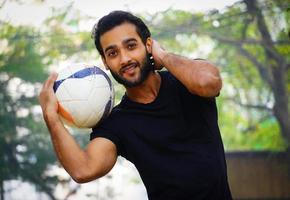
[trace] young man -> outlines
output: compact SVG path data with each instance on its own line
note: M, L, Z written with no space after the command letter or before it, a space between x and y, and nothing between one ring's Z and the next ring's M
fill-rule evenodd
M114 78L127 89L120 104L115 106L110 116L93 129L90 142L85 150L82 150L62 124L57 114L57 101L52 88L57 74L52 74L44 84L39 98L45 121L50 132L57 156L63 166L75 181L81 183L90 181L103 176L111 170L119 154L134 163L139 172L144 183L150 200L187 200L208 199L223 200L232 199L228 185L225 159L223 146L217 122L217 111L214 97L219 94L222 84L218 69L214 65L202 60L193 60L166 52L157 42L153 40L147 27L140 19L129 13L121 11L115 11L104 17L95 25L93 33L94 41L106 68L110 70ZM167 70L157 73L163 66Z

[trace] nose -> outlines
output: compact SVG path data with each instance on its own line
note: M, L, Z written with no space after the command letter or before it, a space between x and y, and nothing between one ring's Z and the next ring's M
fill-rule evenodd
M121 50L120 53L120 58L121 56L120 60L121 58L120 62L121 66L123 66L129 63L131 59L128 53L128 52L125 51L127 50Z

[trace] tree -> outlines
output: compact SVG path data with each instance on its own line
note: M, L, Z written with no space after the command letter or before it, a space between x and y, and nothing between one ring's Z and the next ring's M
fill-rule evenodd
M47 142L49 137L41 121L37 120L39 117L33 111L34 107L37 103L36 98L36 91L34 88L33 83L45 78L44 64L42 64L41 57L37 52L36 43L26 36L36 34L33 29L26 27L14 27L8 23L1 22L1 27L0 42L3 44L2 49L0 69L0 87L1 91L0 126L1 135L0 142L1 165L0 176L1 199L4 199L4 190L3 185L5 180L9 180L21 178L24 181L35 183L40 191L44 191L49 196L53 199L52 189L56 179L45 175L44 172L48 164L55 163L55 158L52 152L52 146Z
M1 21L0 36L0 88L1 92L0 99L1 104L0 111L0 160L1 164L0 175L0 184L1 200L4 200L4 181L16 179L31 183L35 186L37 190L45 193L52 199L56 199L54 192L56 184L59 181L57 176L48 173L50 167L57 164L56 159L49 135L41 115L37 99L40 83L46 79L48 72L48 67L52 65L56 65L61 61L69 59L77 54L77 59L91 57L90 52L93 47L89 33L85 32L74 32L80 16L74 14L75 18L68 18L69 5L66 9L55 10L52 16L45 21L46 29L40 30L27 26L14 26L7 22ZM77 136L80 142L87 141L84 133L82 137Z
M178 46L178 38L196 44L187 50L193 50L198 44L194 41L197 37L204 40L211 39L214 45L212 51L209 56L214 62L221 66L226 66L221 69L224 76L224 89L226 93L222 98L224 101L222 104L234 103L236 107L242 107L244 112L238 112L234 114L241 121L243 119L242 115L246 115L247 127L244 125L242 132L253 132L253 130L258 130L258 124L269 123L273 123L272 116L274 116L278 123L280 128L280 132L286 143L290 145L289 85L290 81L289 70L290 66L289 47L289 23L289 14L287 11L287 3L284 1L265 1L247 0L238 2L221 12L213 10L205 14L199 13L192 14L184 11L174 11L170 10L164 13L163 16L153 17L149 20L151 25L155 31L155 36L165 41L169 41L169 38L175 38Z

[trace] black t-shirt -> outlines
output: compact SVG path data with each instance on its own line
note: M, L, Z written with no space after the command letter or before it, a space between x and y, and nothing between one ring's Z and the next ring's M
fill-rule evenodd
M175 77L168 72L159 72L161 76L161 84L159 92L156 98L153 102L146 104L139 103L132 101L125 95L120 103L114 107L110 116L99 125L93 129L91 136L91 140L97 137L103 137L112 141L117 147L118 154L124 157L135 165L138 170L146 188L150 200L197 200L202 199L225 200L232 199L228 185L225 159L223 146L217 122L217 112L215 98L206 98L191 94Z

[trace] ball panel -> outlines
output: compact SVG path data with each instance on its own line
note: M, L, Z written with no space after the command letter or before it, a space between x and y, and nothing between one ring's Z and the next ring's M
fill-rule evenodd
M99 112L107 103L110 99L111 97L110 92L110 88L108 87L104 87L102 88L95 88L91 91L91 95L88 98L88 103L90 106L95 112Z
M87 104L87 100L70 100L72 101L68 101L62 102L68 109L74 121L74 123L77 127L78 126L85 121L86 121L87 117L87 115L91 113L92 108L90 108Z
M67 121L72 124L76 124L75 123L72 116L71 115L59 102L58 104L58 111L61 116Z
M58 73L57 81L65 79L69 77L69 75L70 77L72 73L70 68L68 67L65 68L61 71Z
M107 74L98 67L81 64L75 64L77 65L72 65L63 70L59 74L58 81L55 82L55 87L54 87L56 95L59 101L60 106L63 111L59 112L64 123L69 124L67 125L83 128L87 128L95 126L100 120L108 115L112 109L114 102L114 90L111 82Z
M90 81L83 79L68 79L64 81L62 85L66 88L68 95L69 93L70 99L73 99L74 101L79 100L87 100L87 99L90 94L90 92L94 86L94 85L90 83Z
M68 101L72 99L72 97L69 92L64 82L60 85L59 86L55 92L57 98L60 102L64 101Z
M110 87L110 84L104 76L99 74L95 74L97 75L92 75L84 78L85 80L92 81L92 85L95 87L99 88L100 87Z
M67 101L59 101L59 106L60 104L62 108L71 116L72 120L68 120L67 117L63 116L63 113L59 112L59 114L62 118L64 123L68 124L67 125L76 127L75 123L76 123L75 117L77 116L76 113L75 108L74 110L74 105L73 100L69 100Z
M98 112L92 113L92 114L88 119L83 125L83 126L92 128L93 127L99 123L103 118L103 114L105 113L105 107L107 106L105 106ZM95 123L96 122L98 123Z
M94 89L91 94L91 95L88 99L88 103L90 107L91 107L93 111L90 115L87 120L81 123L82 125L83 126L92 127L96 125L101 119L108 115L112 106L112 102L111 97L112 97L110 89L110 87L105 87L107 88L94 88ZM98 98L98 99L96 103L96 98ZM105 111L105 115L104 113Z
M106 118L109 114L111 112L113 103L112 103L111 99L110 99L105 106L103 113L101 117L101 119L102 119Z
M73 115L74 121L77 126L81 126L81 124L85 122L87 119L90 114L91 116L91 112L93 112L94 108L93 109L90 105L89 107L88 101L74 101L69 103L73 104L73 109L72 107L74 113Z
M99 122L101 118L101 114L102 110L101 111L97 113L93 111L94 112L91 112L90 116L88 116L87 120L83 122L80 126L81 127L87 127L91 128L95 126L97 123L98 122Z
M94 66L84 63L75 63L73 64L68 66L68 70L70 71L70 75L77 73L80 71L85 70L85 69L93 67Z
M71 121L68 121L60 115L59 116L61 120L64 124L69 126L72 127L78 128L75 124L70 122Z

